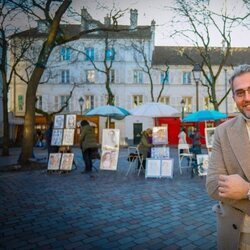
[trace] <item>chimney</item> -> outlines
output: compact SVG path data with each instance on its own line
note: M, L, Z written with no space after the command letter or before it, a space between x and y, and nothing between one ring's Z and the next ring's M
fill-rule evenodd
M138 16L138 12L137 9L130 9L130 29L136 29L137 27Z
M85 30L88 29L88 24L91 19L92 21L92 18L90 14L88 12L86 8L82 8L81 11L81 30Z
M106 17L104 17L104 25L107 26L107 27L111 25L111 19L107 13Z

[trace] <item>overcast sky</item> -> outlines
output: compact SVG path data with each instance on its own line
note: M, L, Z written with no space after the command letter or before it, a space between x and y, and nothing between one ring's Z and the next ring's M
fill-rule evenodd
M178 39L174 40L169 37L171 30L169 25L171 18L171 13L164 7L168 6L172 6L175 0L107 0L73 0L74 5L79 9L84 5L88 10L90 14L93 18L103 22L105 16L110 10L114 4L117 9L125 10L126 9L138 9L138 25L150 25L151 21L154 19L157 25L156 36L156 45L185 45L193 45L186 43L188 42ZM250 46L250 31L239 27L233 31L232 36L232 46L236 46L243 47ZM119 24L129 24L129 10L123 18L119 20ZM221 41L215 36L217 35L211 35L213 43L212 46L221 46ZM235 5L240 6L236 3L242 0L227 0L230 7L234 7L233 8L236 12ZM222 0L209 0L215 3L215 8L218 8L220 2L225 2ZM239 13L244 11L244 9L238 9ZM106 10L102 7L107 6Z

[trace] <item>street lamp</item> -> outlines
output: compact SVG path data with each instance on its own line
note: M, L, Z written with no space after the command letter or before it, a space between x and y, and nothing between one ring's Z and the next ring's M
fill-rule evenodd
M81 115L82 117L82 112L83 108L84 100L81 96L78 101L80 106Z
M182 113L182 122L184 118L184 113L185 101L186 100L182 99L180 105L181 103Z
M200 110L199 109L199 99L198 84L201 78L201 69L200 65L196 63L196 65L195 63L192 71L193 73L193 77L196 84L196 111Z

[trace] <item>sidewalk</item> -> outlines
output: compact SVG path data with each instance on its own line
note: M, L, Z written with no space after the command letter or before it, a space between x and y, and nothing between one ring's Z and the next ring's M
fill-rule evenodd
M164 178L160 179L151 178L145 179L143 173L139 176L133 172L125 176L128 164L126 149L121 149L119 156L118 171L101 171L95 172L91 175L81 174L83 164L79 148L73 148L78 168L67 174L52 173L48 175L47 170L0 172L1 205L0 226L0 249L216 249L216 228L215 215L211 210L211 206L216 203L207 196L205 188L205 178L196 177L191 178L190 173L186 172L180 175L177 167L176 148L171 148L170 155L175 158L174 179L168 179ZM10 157L0 157L0 168L6 164L14 164L19 155L20 149L12 148ZM35 148L35 157L40 158L46 158L47 150Z

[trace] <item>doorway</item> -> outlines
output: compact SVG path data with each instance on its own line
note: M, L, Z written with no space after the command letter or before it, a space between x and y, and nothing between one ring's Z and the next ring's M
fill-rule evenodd
M142 123L134 123L133 126L133 134L134 142L133 140L134 145L136 145L140 143L141 136L142 130Z

